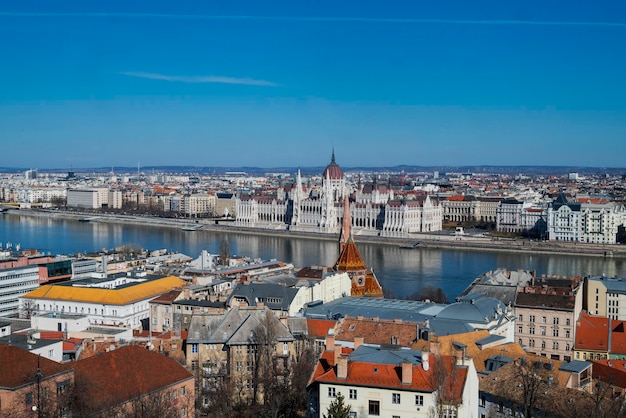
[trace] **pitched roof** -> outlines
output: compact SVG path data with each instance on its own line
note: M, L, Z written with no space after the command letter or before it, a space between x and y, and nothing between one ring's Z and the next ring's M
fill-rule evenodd
M329 329L334 329L335 325L336 325L336 321L332 320L320 319L312 319L306 318L308 329L308 335L314 337L322 337L328 334Z
M609 352L609 318L589 315L584 310L580 315L575 332L575 349L580 350L587 350Z
M412 343L417 340L417 327L415 322L404 322L400 320L383 320L373 321L370 319L362 319L351 317L346 317L340 321L335 332L336 340L347 341L354 341L354 338L358 336L363 337L364 343L371 344L392 344L407 347Z
M318 362L309 384L320 383L329 383L339 385L350 385L377 388L383 388L424 392L432 392L438 388L434 384L438 366L446 371L445 375L446 383L440 386L447 389L443 395L446 400L451 402L460 403L468 372L467 367L455 367L455 358L448 356L435 357L429 354L429 362L432 366L425 370L421 359L422 352L404 349L392 350L365 346L361 346L347 357L347 374L345 379L340 379L337 375L337 368L334 364L334 352L325 351ZM412 364L412 378L410 384L402 384L402 362L408 362Z
M83 287L67 285L58 285L52 284L42 286L22 296L23 298L57 300L58 301L70 301L90 303L101 303L115 305L124 305L156 296L176 288L182 287L187 283L183 280L174 276L168 276L121 287L116 289L112 289L93 287Z
M367 269L367 268L354 241L350 238L345 244L344 248L339 257L335 263L336 270L343 271L352 271L363 270Z
M148 393L188 380L193 380L193 375L173 359L149 350L135 346L127 346L71 363L75 371L76 384L84 391L85 399L89 399L90 407L99 411L135 398L140 395Z
M50 376L60 374L68 371L66 366L17 347L8 345L0 344L0 374L0 387L7 388L16 388L23 385L36 383L36 374L39 366L39 370L44 378Z

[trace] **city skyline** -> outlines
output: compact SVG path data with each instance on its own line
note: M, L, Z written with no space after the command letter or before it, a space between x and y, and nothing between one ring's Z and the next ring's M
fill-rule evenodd
M0 96L0 134L3 138L1 166L47 169L122 166L314 167L327 165L333 148L342 167L515 165L546 166L623 167L626 148L626 57L619 52L626 39L626 5L611 3L482 2L469 4L451 1L434 4L355 2L273 2L263 5L251 2L174 5L166 2L108 2L105 6L71 1L56 5L37 1L0 6L0 54L8 64L0 68L3 84Z

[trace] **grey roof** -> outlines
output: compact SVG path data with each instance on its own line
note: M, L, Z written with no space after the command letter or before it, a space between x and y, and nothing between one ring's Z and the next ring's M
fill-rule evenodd
M355 361L369 363L393 365L398 365L406 361L410 362L414 365L420 365L422 362L422 352L418 350L405 349L401 348L393 348L377 347L365 345L362 345L349 355L349 361Z
M256 306L257 302L263 302L269 309L287 311L289 308L298 291L298 289L277 284L269 283L250 283L249 285L241 284L236 285L229 296L227 302L230 305L231 298L239 297L245 298L249 306ZM273 300L278 299L278 301Z
M465 296L458 298L458 302L449 305L440 312L437 316L438 319L451 319L482 323L486 323L490 322L494 315L499 315L505 308L499 300L487 296L483 294L476 293L472 293Z
M445 305L428 302L424 302L394 299L362 298L346 296L327 303L305 308L305 317L314 318L335 319L346 316L356 316L361 315L365 317L372 318L376 317L387 320L399 319L410 322L422 322L427 319L431 318L443 309Z
M589 277L589 281L599 281L603 283L606 287L608 292L615 293L626 293L626 278L622 278L618 277L610 278L602 276Z
M580 373L590 367L591 367L591 363L590 362L574 360L570 362L563 362L559 370L564 371L576 373Z
M216 315L193 315L189 330L188 342L197 343L236 345L254 343L254 334L265 332L265 318L272 322L274 337L279 341L290 341L295 340L293 336L274 314L267 314L269 311L265 308L243 308L235 307L224 314Z
M480 347L481 346L486 345L500 341L504 343L506 339L505 337L499 335L491 334L491 335L476 341L475 344Z
M467 294L480 293L492 298L496 299L500 301L505 305L514 305L515 303L517 292L517 287L515 286L498 285L486 284L477 284L470 288Z
M62 341L61 339L33 339L31 344L27 335L21 334L11 334L11 335L0 338L0 344L14 346L21 348L28 351L35 349L39 349Z
M174 305L193 306L202 307L225 308L226 306L225 302L193 299L181 299L183 300L178 300L171 303Z
M429 320L429 328L437 335L441 336L458 334L471 332L476 330L466 322L456 319L448 319L435 317Z
M194 314L191 318L188 335L187 343L208 343L215 330L223 319L223 314Z

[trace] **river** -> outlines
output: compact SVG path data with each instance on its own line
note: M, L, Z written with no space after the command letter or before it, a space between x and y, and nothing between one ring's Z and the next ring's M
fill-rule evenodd
M211 253L218 253L222 237L229 241L231 254L266 259L275 259L292 263L297 267L316 265L332 266L338 255L337 242L307 238L259 235L230 231L201 230L190 232L176 228L141 225L88 222L43 216L24 216L14 212L0 214L0 242L5 249L9 242L14 247L19 244L22 249L36 249L47 254L76 254L111 249L124 244L135 244L150 250L165 248L171 251L181 252L196 258L204 248ZM553 254L532 254L513 252L489 252L419 248L410 250L391 245L358 242L358 247L366 264L372 267L382 286L398 298L405 298L425 286L441 287L451 301L475 279L483 273L497 268L535 270L537 274L588 275L626 276L626 260L588 256Z

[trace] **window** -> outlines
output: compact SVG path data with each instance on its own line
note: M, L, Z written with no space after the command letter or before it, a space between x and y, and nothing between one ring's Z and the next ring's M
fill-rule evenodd
M191 344L191 352L194 353L198 353L198 344Z
M553 324L555 325L559 325L559 319L558 317L554 317L553 320Z
M532 325L529 329L529 334L535 334L535 327L533 326Z
M535 315L530 315L529 318L529 322L535 322Z
M184 387L181 387L180 392L181 396L185 396L186 394L186 387L182 386Z
M32 404L32 393L26 393L25 396L25 404L28 405Z
M519 321L523 321L523 315L521 314L519 314L518 319Z
M566 338L570 338L570 330L565 330L565 336Z
M483 395L481 395L479 401L479 406L481 407L485 407L486 403L486 397Z
M546 335L546 329L545 327L541 327L541 335L544 336Z
M368 405L368 411L369 415L379 416L380 414L380 402L375 400L369 400Z
M415 395L415 405L418 406L423 406L424 403L424 399L423 395Z
M182 407L181 410L181 417L186 417L187 415L187 411L185 407Z
M332 387L329 387L328 390L328 397L332 398L336 397L336 388Z
M570 324L570 320L568 317L566 320L566 325L569 326Z
M541 346L542 349L545 349L546 348L546 344L545 341L542 341Z
M553 336L555 337L559 337L559 331L558 329L554 329L553 332Z
M521 333L519 334L523 333L523 328L520 324L520 326L518 326L518 333Z
M392 403L395 404L400 404L400 393L392 393Z
M554 341L556 342L553 342L553 349L557 350L559 349L559 345L558 342Z
M547 316L542 316L542 323L546 323L547 318L545 317Z
M349 392L349 399L357 400L357 390L355 389L350 389Z
M566 351L569 351L570 349L570 344L568 343L566 343Z

